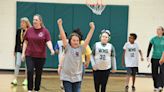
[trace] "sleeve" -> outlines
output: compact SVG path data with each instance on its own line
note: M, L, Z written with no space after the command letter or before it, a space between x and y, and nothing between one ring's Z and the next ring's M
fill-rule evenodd
M116 55L114 46L112 46L112 50L111 59L112 69L116 70L117 68L116 59Z
M153 37L150 41L151 44L154 44L154 39Z
M15 41L15 45L14 52L16 52L18 41L17 43L18 39L17 41L18 35L18 29L16 32Z
M70 44L68 43L65 48L64 52L66 53L68 50L69 49L71 48Z
M46 34L45 38L46 37L45 41L46 39L46 42L51 40L51 37L49 32L46 28L45 34Z
M152 46L152 44L150 42L148 48L147 53L147 57L149 57Z
M27 40L28 42L28 35L30 30L28 29L24 36L24 40Z
M59 50L59 47L58 42L57 42L54 48L54 50Z
M90 45L87 45L85 53L86 56L91 54L92 52L90 47L88 46Z
M123 48L125 51L127 47L127 43L125 43L123 47Z

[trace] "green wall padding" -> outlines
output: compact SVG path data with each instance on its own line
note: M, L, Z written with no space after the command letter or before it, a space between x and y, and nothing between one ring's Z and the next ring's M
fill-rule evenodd
M59 33L58 28L56 23L58 18L62 18L63 20L63 24L64 28L68 35L70 34L73 29L80 28L85 38L89 30L89 22L92 21L95 23L96 28L92 39L90 43L90 47L92 47L95 42L100 40L99 39L99 35L102 29L109 29L111 32L112 36L111 43L115 46L117 57L116 56L117 61L117 65L118 69L123 69L121 66L121 59L123 50L123 46L126 41L127 41L128 27L128 11L129 7L128 6L114 5L106 6L106 7L101 16L96 15L92 13L90 9L85 5L81 4L65 4L49 3L45 3L27 2L17 2L17 13L16 20L17 18L16 27L19 28L20 18L24 17L28 17L29 18L31 23L32 23L32 19L34 14L40 14L43 18L44 23L47 29L49 30L53 44L55 45L58 39L58 35ZM48 49L47 52L47 58L46 63L44 67L49 68L57 68L58 66L58 59L57 55L53 56L50 55L50 51ZM91 67L92 66L88 67L91 68Z

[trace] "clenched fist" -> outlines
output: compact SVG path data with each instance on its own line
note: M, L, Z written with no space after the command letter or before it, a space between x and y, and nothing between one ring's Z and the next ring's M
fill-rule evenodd
M89 25L91 29L95 29L95 27L94 22L90 22Z
M57 21L58 25L62 25L62 19L60 17Z

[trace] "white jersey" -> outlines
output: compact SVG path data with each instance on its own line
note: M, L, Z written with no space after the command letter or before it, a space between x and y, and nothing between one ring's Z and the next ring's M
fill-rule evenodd
M110 61L112 61L111 57L113 46L109 43L108 43L104 46L100 43L102 42L96 42L95 47L95 55L94 59L95 65L96 65L98 70L106 70L111 68L112 64L112 62ZM115 66L114 66L115 68L117 67ZM115 63L116 65L116 62Z
M125 43L125 44L123 48L125 51L125 66L128 67L138 67L139 55L139 49L140 51L138 44L136 43L132 44L129 42Z
M57 43L59 48L58 59L60 63L62 57L64 53L63 41L61 40L57 41Z

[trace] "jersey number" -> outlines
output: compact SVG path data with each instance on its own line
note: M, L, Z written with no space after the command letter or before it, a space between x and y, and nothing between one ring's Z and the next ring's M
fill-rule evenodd
M106 56L104 55L100 55L100 60L106 60Z

